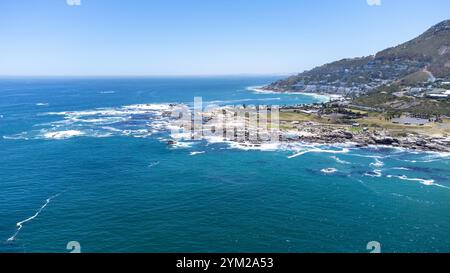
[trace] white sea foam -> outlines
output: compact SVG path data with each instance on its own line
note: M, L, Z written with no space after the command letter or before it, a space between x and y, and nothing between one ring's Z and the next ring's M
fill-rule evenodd
M134 110L132 109L139 110L161 111L168 110L169 110L173 107L169 104L133 104L135 105L130 105L122 107L125 109L129 109Z
M416 163L419 161L415 160L403 160L401 161L412 163Z
M158 165L161 163L158 161L156 161L151 163L147 166L150 168Z
M52 200L60 195L61 194L58 194L48 198L45 202L34 215L26 219L21 221L16 224L17 229L15 233L9 238L8 237L7 242L9 242L14 241L17 236L22 228L24 224L36 218L45 208Z
M375 162L371 163L370 162L370 166L373 166L379 168L384 166L384 163L377 158L375 158Z
M89 110L73 111L51 112L46 113L43 115L62 116L64 119L42 124L37 124L38 127L51 127L40 130L45 132L38 135L38 137L56 139L62 139L81 135L76 132L83 132L83 136L94 137L125 136L140 138L146 138L153 134L167 131L170 124L170 118L163 114L168 110L172 109L177 105L165 104L136 104L112 108L98 108Z
M136 114L161 113L162 111L169 110L173 107L168 104L133 104L135 105L130 105L114 108L98 108L91 110L72 111L52 112L48 112L44 115L55 115L71 117L77 117L100 116L126 116Z
M49 103L36 103L36 106L49 106Z
M404 162L415 163L429 163L439 161L450 157L450 153L446 152L423 152L422 153L422 154L426 155L419 159L410 160L406 159L400 160Z
M122 135L127 136L131 136L137 138L144 138L148 137L152 135L153 134L146 129L137 129L135 130L124 130L122 131Z
M116 92L114 91L102 91L98 93L102 94L113 94Z
M109 132L93 132L92 134L88 135L86 135L86 136L98 138L105 138L113 136L113 134Z
M382 170L372 170L374 171L363 174L366 176L375 177L381 177L382 175Z
M261 89L264 87L262 86L250 86L246 88L246 90L256 92L254 93L267 94L280 94L280 92L277 92L269 90Z
M446 152L428 152L426 153L427 155L419 162L427 163L431 162L440 161L440 160L445 159L450 157L450 153Z
M341 159L336 156L331 156L330 158L334 159L337 163L342 164L347 164L347 165L351 164L350 162L346 161L345 161Z
M60 139L64 139L81 136L85 135L85 133L77 130L67 130L65 131L47 132L43 134L43 137L49 139L55 139L59 140Z
M227 142L231 150L232 149L238 149L248 151L252 150L263 151L276 151L280 149L280 144L278 143L267 143L255 144L249 143L231 142Z
M253 101L272 101L281 100L281 98L279 97L276 97L272 98L257 98L251 99L252 98L245 99L229 100L225 100L207 101L203 103L210 104L229 104L246 102Z
M196 143L192 142L184 142L178 141L173 144L170 146L176 149L183 149L190 148Z
M341 154L345 154L349 152L350 151L348 148L344 148L341 150L327 150L320 148L307 148L287 157L290 159L309 153L324 153Z
M333 168L324 168L326 169L322 169L321 172L327 174L331 174L337 172L337 169Z
M349 154L352 156L367 158L378 159L382 159L387 157L388 156L372 155L367 155L355 153Z
M7 136L3 136L3 139L8 140L28 140L29 138L28 139L27 134L28 133L25 132L21 133L13 135Z
M193 156L201 154L204 154L206 152L204 151L193 151L195 152L191 152L190 155Z
M182 140L188 140L192 139L192 135L191 132L180 132L178 133L174 133L170 134L170 137L175 140L181 141Z
M114 132L121 132L124 130L119 129L109 126L103 126L102 129Z
M404 170L408 171L411 169L404 167L395 167L391 169L396 170Z
M71 120L74 122L91 123L98 125L104 125L119 122L127 120L123 117L104 117L102 118L83 119L77 118L79 119L75 119Z
M328 95L315 93L301 92L281 92L270 90L266 90L261 88L264 86L251 86L246 88L247 90L252 91L255 93L264 94L277 94L298 95L302 95L314 97L322 102L327 102L333 99L337 99L342 98L342 96L336 95Z
M445 186L435 183L436 182L432 179L411 178L405 175L398 176L396 175L387 175L388 178L397 178L402 180L419 182L420 183L427 186L435 186L450 189L450 187Z

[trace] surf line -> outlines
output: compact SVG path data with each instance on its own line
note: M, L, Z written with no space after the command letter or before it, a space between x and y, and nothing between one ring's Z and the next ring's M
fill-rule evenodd
M17 229L13 236L7 239L7 242L11 242L15 240L20 231L23 227L24 224L36 218L45 208L52 200L60 195L60 193L57 194L46 199L45 203L39 209L34 215L24 220L17 223L16 225Z

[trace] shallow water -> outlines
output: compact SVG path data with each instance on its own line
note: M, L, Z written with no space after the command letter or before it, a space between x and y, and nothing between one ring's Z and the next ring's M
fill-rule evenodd
M378 147L359 149L348 146L326 146L295 144L264 147L254 150L223 142L185 141L174 147L167 146L167 122L160 113L170 103L193 103L193 96L202 96L206 104L287 104L312 103L321 98L308 96L251 92L248 87L270 83L275 77L208 77L204 78L144 78L58 79L0 78L0 239L0 252L67 252L66 245L69 241L79 241L83 252L366 252L366 244L370 241L380 241L383 252L450 252L450 195L449 156L444 154L411 152L403 150Z

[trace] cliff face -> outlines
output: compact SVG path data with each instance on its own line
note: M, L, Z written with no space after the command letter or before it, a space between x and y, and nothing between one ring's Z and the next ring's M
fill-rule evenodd
M450 77L450 20L446 20L432 27L423 34L412 40L397 46L382 51L372 56L342 60L324 65L288 78L273 83L265 88L281 91L301 90L306 91L320 91L332 93L334 89L337 93L363 93L376 87L388 81L397 80L422 70L426 69L436 77Z

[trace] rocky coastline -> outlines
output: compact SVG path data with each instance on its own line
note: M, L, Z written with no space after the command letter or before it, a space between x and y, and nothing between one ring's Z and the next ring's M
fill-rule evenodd
M301 127L297 132L288 131L281 134L283 140L291 142L300 141L306 143L325 144L329 145L336 144L352 144L358 147L364 147L376 145L383 146L387 146L427 152L450 152L450 137L438 137L418 135L396 136L391 136L388 131L363 131L356 133L349 132L348 130L331 128L325 125L309 125Z
M441 152L450 153L450 138L445 130L438 133L432 132L431 125L418 126L419 131L414 131L414 127L399 125L397 129L388 128L393 125L390 121L385 121L389 126L366 126L357 122L375 122L367 117L358 113L348 114L340 114L339 119L333 123L330 119L335 113L336 108L326 107L332 114L326 114L322 106L314 106L319 108L319 112L306 114L301 111L314 111L313 106L291 106L280 112L281 119L275 131L269 132L281 143L293 143L298 142L312 144L322 144L326 145L345 144L352 145L356 147L383 146L428 152ZM211 132L205 132L213 128L222 128L223 132L216 134L214 138L229 142L234 142L243 146L256 148L268 143L274 143L273 138L267 142L267 131L263 130L255 132L250 130L248 116L242 115L238 118L234 111L249 111L249 108L234 108L230 106L223 106L207 112L196 113L202 116L200 117L204 126L200 135L210 135ZM227 126L222 122L225 120L224 115L228 117L233 116L231 126L235 131L231 133L226 131ZM194 135L193 119L189 126L180 126L184 133L189 132ZM292 119L288 121L282 119L286 114L296 116L288 116ZM176 145L176 139L166 142L170 145ZM170 110L163 115L171 116ZM257 137L249 137L256 134ZM306 118L311 120L300 120ZM237 136L240 131L240 137Z

